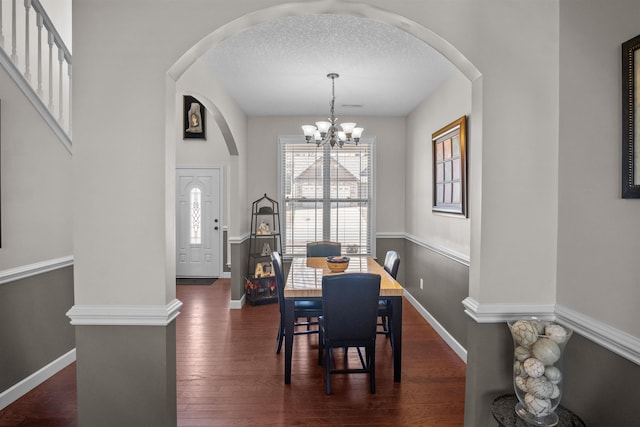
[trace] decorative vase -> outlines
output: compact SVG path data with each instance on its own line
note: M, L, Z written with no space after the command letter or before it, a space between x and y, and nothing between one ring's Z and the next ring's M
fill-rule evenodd
M555 411L559 404L562 396L564 370L562 364L565 347L572 334L573 330L551 321L542 320L535 318L529 318L507 322L511 332L514 345L513 383L518 402L515 407L516 414L527 423L536 426L554 426L558 424L558 416Z

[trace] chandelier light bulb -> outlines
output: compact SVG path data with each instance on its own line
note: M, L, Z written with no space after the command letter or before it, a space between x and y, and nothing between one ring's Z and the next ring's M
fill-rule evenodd
M316 126L310 125L303 125L302 129L307 142L311 142L312 137L317 146L323 145L329 143L332 148L337 144L340 148L346 143L352 142L358 143L364 129L356 127L356 123L349 122L341 124L342 131L338 131L337 124L337 119L335 116L335 80L340 75L336 73L331 73L326 76L332 80L332 98L330 102L330 116L327 121L322 121L316 122Z

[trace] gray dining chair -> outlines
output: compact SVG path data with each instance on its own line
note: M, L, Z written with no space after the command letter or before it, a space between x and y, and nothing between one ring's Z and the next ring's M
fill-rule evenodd
M325 241L308 242L306 246L307 253L307 257L316 257L337 256L341 256L341 243L337 242Z
M377 332L383 335L390 339L390 343L393 349L393 341L390 333L391 325L391 320L390 312L391 306L386 299L379 299L378 315L380 319L377 325L383 328ZM400 257L396 251L391 250L386 253L383 268L396 280L400 262Z
M296 300L294 314L295 318L294 329L294 335L318 334L319 328L310 328L314 325L318 325L318 321L311 320L317 318L322 314L322 302L315 300ZM278 251L273 251L271 256L276 282L276 287L278 298L280 317L280 324L278 329L276 354L280 353L284 336L284 318L285 314L284 291L285 284L284 277L282 260ZM306 326L305 330L295 330L297 326ZM298 318L306 318L306 322L298 322Z
M331 394L331 375L336 374L369 373L370 383L370 392L375 394L375 348L378 304L381 278L379 274L365 273L347 273L343 274L324 276L322 280L322 292L323 314L319 319L320 325L319 360L324 355L324 362L326 373L326 394ZM347 362L346 349L356 346L361 365L359 368L350 368ZM345 350L345 365L340 367L334 367L333 353L335 348L341 348ZM361 350L362 346L366 352L363 358Z

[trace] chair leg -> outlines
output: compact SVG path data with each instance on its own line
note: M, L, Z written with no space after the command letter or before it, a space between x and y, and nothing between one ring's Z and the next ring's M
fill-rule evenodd
M326 394L329 395L331 394L330 379L330 375L332 356L332 348L327 348L325 354L325 365L326 375Z
M369 353L367 356L369 362L369 366L368 367L370 371L370 390L371 394L375 394L375 359L375 345L366 352Z
M283 325L280 325L277 337L278 342L277 347L276 354L280 354L283 340L284 336L284 329Z

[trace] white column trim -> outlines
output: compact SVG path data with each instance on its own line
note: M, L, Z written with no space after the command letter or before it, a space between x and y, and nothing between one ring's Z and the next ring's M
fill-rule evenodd
M62 268L73 265L74 259L72 255L69 256L48 260L0 271L0 284L8 283Z
M71 320L71 324L76 326L81 325L85 326L90 325L133 326L166 326L173 321L179 314L183 303L176 299L165 305L74 305L66 314Z
M603 322L564 306L556 304L518 304L496 303L480 303L469 297L462 301L465 313L478 323L499 323L523 317L535 316L536 317L553 319L571 328L576 332L597 344L622 357L640 366L640 339Z
M555 304L525 304L503 303L485 303L481 304L472 298L468 297L461 302L465 308L465 313L478 323L497 323L504 322L522 317L528 317L532 316L542 318L554 318L554 312Z

